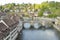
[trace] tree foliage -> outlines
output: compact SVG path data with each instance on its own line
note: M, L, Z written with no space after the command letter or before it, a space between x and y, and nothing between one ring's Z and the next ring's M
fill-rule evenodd
M52 15L51 13L48 17L53 17L60 16L60 2L50 1L51 2L45 1L47 2L43 2L40 4L29 4L31 3L25 4L26 3L18 4L16 5L15 3L11 3L4 5L0 6L0 10L2 13L5 9L6 12L10 12L10 10L13 10L14 13L15 10L19 10L21 13L21 10L26 10L23 12L25 12L29 13L27 12L28 10L32 11L32 9L36 10L36 9L41 11L38 11L38 16L43 16L43 12L48 10L51 11Z

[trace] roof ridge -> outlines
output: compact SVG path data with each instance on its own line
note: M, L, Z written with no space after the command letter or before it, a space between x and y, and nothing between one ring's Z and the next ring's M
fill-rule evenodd
M9 27L2 19L0 22L1 24L2 22L5 26Z

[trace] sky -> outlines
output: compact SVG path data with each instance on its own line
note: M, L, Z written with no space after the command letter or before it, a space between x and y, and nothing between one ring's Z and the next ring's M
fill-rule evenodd
M60 0L0 0L0 5L8 4L9 3L17 3L15 4L20 3L18 4L25 3L30 3L34 4L35 3L39 4L45 1L56 1L60 2Z

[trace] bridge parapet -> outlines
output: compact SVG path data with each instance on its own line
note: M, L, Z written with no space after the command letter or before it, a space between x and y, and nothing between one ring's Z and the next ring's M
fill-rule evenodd
M54 28L56 28L59 32L60 30L60 17L57 17L55 20Z
M38 23L42 25L42 26L51 25L53 24L51 23L56 21L55 20L54 18L49 18L37 17L33 17L33 21L32 18L28 17L24 17L23 19L24 19L23 23L29 23L33 25L34 23Z

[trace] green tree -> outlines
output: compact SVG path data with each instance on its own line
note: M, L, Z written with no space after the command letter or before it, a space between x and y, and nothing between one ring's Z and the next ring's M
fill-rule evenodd
M55 14L49 14L48 17L51 18L56 18L58 16Z
M43 15L43 11L39 11L38 14L39 17L42 17Z

